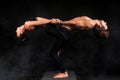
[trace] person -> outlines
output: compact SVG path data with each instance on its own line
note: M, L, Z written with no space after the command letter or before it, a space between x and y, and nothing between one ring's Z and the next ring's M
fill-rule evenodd
M63 59L59 56L61 52L68 43L67 43L71 36L70 37L70 32L75 29L86 30L96 29L100 37L105 38L105 39L109 37L109 32L107 24L104 20L93 19L87 16L79 16L81 17L76 17L70 20L65 21L59 20L61 19L55 18L49 19L41 17L36 17L36 20L31 21L27 21L22 25L19 27L17 27L16 34L17 32L17 37L23 40L24 41L28 30L33 30L37 27L41 26L44 27L46 32L50 35L54 37L53 43L51 45L51 50L52 48L51 53L50 51L52 57L56 64L59 68L60 72L54 75L53 78L65 78L69 76L69 75L66 69L65 64Z

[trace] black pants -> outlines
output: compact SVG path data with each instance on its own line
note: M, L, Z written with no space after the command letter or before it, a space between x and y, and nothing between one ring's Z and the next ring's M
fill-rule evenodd
M45 30L50 36L54 37L51 43L50 50L50 54L53 60L58 68L61 73L62 71L62 73L66 71L64 60L63 61L62 57L58 56L58 53L61 49L61 51L65 48L68 43L68 41L70 38L70 30L69 30L58 25L48 24L45 29Z

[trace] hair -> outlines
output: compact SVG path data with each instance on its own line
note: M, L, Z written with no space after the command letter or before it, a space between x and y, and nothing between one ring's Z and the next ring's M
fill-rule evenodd
M108 38L110 34L108 29L106 29L106 30L101 27L101 29L98 25L94 25L96 26L94 27L98 34L98 38L99 37L103 39L107 39Z
M108 29L106 30L99 30L98 33L99 31L99 36L104 39L107 39L108 38L110 34Z

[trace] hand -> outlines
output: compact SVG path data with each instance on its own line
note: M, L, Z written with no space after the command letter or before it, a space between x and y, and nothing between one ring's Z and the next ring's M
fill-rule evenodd
M25 29L23 24L22 26L18 27L16 31L17 37L20 38L25 34Z
M56 24L60 24L62 21L60 19L56 19L55 18L51 19L51 22L49 23Z

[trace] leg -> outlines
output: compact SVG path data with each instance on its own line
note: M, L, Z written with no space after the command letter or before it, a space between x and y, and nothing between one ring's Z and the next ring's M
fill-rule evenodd
M51 56L55 64L60 72L63 73L66 71L64 60L59 56L58 55L57 53L51 53ZM59 53L59 52L58 51L58 53Z
M50 54L53 60L58 68L60 72L61 73L55 74L56 75L52 77L57 78L63 78L68 77L68 73L66 71L65 64L63 60L59 55L61 52L61 50L68 44L65 44L69 41L67 41L69 36L68 33L69 35L69 30L63 28L55 25L51 25L47 26L45 30L46 30L46 32L54 38L50 47Z
M63 78L68 77L68 72L67 74L66 69L64 61L62 58L61 56L60 58L61 48L60 50L61 43L64 43L62 41L58 39L54 39L51 45L51 49L49 50L51 50L50 54L52 58L55 63L55 64L60 72L54 75L53 78Z
M66 68L62 68L61 70L60 68L60 72L54 75L53 78L64 78L68 77L68 72L64 69ZM59 56L61 52L61 50L59 50L57 55Z

